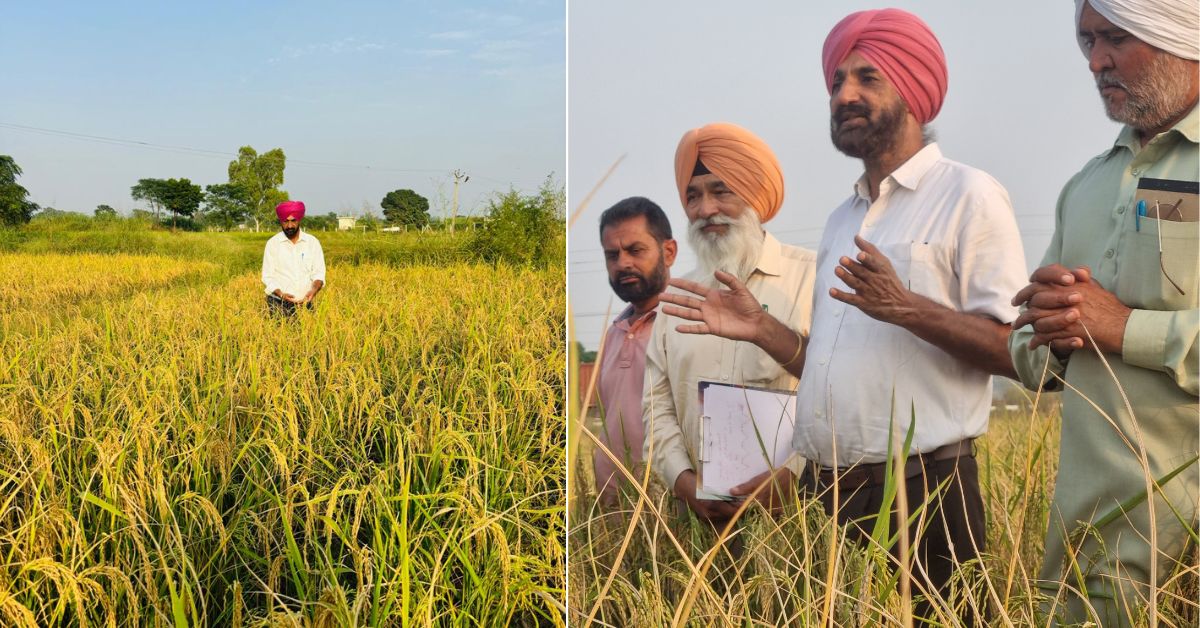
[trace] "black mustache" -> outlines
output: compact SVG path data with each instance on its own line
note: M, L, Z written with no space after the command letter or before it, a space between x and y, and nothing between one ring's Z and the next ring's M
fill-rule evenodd
M834 115L835 119L840 123L852 117L862 117L869 118L870 110L866 105L858 104L846 104L838 107Z

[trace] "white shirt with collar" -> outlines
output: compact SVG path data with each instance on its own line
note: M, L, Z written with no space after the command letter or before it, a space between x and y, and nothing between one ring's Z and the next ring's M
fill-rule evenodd
M326 271L322 248L317 238L301 230L296 243L291 242L282 231L270 238L265 245L262 269L262 280L265 285L265 293L271 294L278 289L297 298L303 297L312 287L313 282L319 280L324 283Z
M881 182L879 197L872 203L865 174L855 185L855 192L830 215L818 253L812 331L798 393L797 419L793 444L800 454L827 467L886 461L891 421L900 444L915 413L915 429L911 455L986 433L992 391L990 374L956 358L898 326L872 319L855 307L829 297L829 288L851 291L833 272L842 256L853 258L860 252L854 242L856 233L878 247L890 260L900 279L913 291L954 310L1011 323L1019 312L1009 301L1028 282L1023 249L1008 194L996 180L984 172L944 158L936 144L929 144Z

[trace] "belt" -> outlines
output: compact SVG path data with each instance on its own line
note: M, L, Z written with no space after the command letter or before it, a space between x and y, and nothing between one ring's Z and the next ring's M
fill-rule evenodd
M824 486L831 486L836 483L840 488L882 484L886 477L888 462L855 465L851 467L834 469L820 466L817 462L807 461L806 472L814 477ZM904 465L904 478L911 478L920 474L926 465L935 462L974 456L973 445L973 437L940 447L930 452L916 454L909 456Z

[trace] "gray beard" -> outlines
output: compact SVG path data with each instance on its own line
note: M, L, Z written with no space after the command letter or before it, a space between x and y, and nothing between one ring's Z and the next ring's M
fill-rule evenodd
M1103 72L1096 79L1098 89L1107 84L1118 85L1127 92L1123 107L1115 108L1106 100L1102 98L1106 113L1110 119L1130 126L1140 131L1160 128L1171 120L1182 116L1190 106L1188 99L1189 84L1184 78L1190 70L1186 61L1159 50L1142 75L1131 81L1121 82Z
M763 246L764 236L757 213L751 208L747 208L738 219L730 219L722 214L692 222L688 229L688 242L697 255L697 281L712 287L723 286L714 278L714 271L721 270L736 276L741 282L746 282L757 265ZM702 232L703 227L718 224L729 224L729 230L723 234L713 234Z

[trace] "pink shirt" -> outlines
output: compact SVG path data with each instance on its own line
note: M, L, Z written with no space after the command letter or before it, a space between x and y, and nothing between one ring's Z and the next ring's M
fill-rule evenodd
M600 367L598 391L604 423L601 429L600 438L626 468L632 471L642 460L644 433L642 417L642 397L647 343L650 337L657 311L652 310L636 318L632 304L616 318L605 337ZM611 504L615 502L618 484L623 478L610 458L598 449L594 458L597 487L602 501Z

